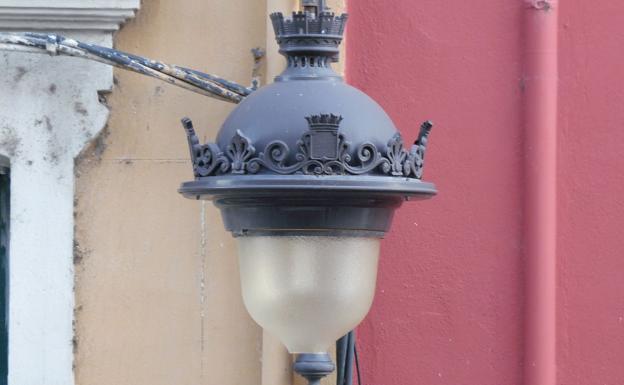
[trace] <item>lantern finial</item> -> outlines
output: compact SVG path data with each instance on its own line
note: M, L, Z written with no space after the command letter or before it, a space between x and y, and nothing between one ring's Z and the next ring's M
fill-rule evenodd
M322 11L316 14L309 12L294 12L291 18L286 18L283 14L279 12L271 14L271 18L273 25L277 41L280 47L280 53L288 57L296 56L323 57L330 57L334 62L338 61L339 47L342 41L348 15L344 14L338 16L328 11Z
M314 15L317 15L328 10L328 8L326 5L326 0L301 0L301 11Z

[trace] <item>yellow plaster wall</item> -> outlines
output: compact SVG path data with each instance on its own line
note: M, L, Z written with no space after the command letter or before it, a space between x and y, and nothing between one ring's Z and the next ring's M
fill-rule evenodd
M184 91L139 75L117 71L115 89L108 99L111 112L107 133L78 161L76 220L77 253L76 280L76 382L80 385L143 385L252 384L260 377L262 332L247 315L240 297L237 261L232 238L223 230L218 212L209 204L183 199L176 191L180 182L192 178L186 139L179 121L182 116L192 117L203 139L214 138L218 127L234 106ZM244 84L249 84L252 69L251 48L265 45L265 5L263 1L181 1L145 0L136 19L124 27L116 38L116 48L218 74Z
M106 132L77 160L75 261L76 267L75 373L77 385L227 385L259 383L262 376L263 331L247 316L240 295L237 260L233 240L224 230L217 210L210 204L183 199L176 191L180 182L192 178L186 139L179 121L183 116L191 116L202 140L213 139L221 123L234 106L185 91L136 74L116 70L116 84L112 93L105 96L112 112ZM116 36L115 48L220 75L243 84L249 84L253 63L249 50L267 43L267 9L287 10L281 7L273 8L272 0L176 0L145 0L135 20L126 25ZM284 60L271 50L267 59L279 67ZM344 6L343 1L332 1L334 11ZM272 357L264 357L265 367ZM286 385L286 381L271 385Z

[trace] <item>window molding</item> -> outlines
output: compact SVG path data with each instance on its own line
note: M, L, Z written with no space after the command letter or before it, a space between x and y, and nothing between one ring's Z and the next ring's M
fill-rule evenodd
M9 342L8 385L74 385L73 361L74 279L74 160L88 143L98 136L108 120L109 110L99 102L98 92L111 90L113 85L112 67L89 61L13 52L0 52L3 70L0 74L0 154L9 159L11 175L9 269ZM139 8L139 0L64 0L52 2L48 0L0 0L0 29L52 31L64 30L67 36L105 46L112 46L113 32Z
M6 384L6 380L8 371L8 332L7 328L8 320L8 293L9 289L8 282L9 255L10 221L10 172L8 159L0 156L0 296L1 294L0 303L0 373L2 380L0 383Z
M128 19L132 18L139 5L139 0L58 0L54 1L46 0L0 0L0 30L46 30L50 31L75 30L116 31Z

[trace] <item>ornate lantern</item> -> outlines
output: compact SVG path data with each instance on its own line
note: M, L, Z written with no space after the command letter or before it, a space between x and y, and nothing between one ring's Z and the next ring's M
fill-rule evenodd
M187 198L211 200L221 211L225 226L236 238L239 251L242 290L245 304L252 317L264 328L278 337L297 358L294 369L314 384L334 369L326 351L330 345L360 323L370 309L375 289L380 240L389 230L394 212L404 201L431 198L436 192L435 186L421 180L428 137L432 126L426 121L412 146L407 147L392 121L379 105L362 92L346 84L330 65L336 61L348 16L328 13L321 1L303 1L303 11L286 18L279 12L271 15L280 51L287 58L287 67L274 83L258 89L245 98L225 121L214 143L200 144L190 119L182 120L188 136L195 179L182 184L180 191Z

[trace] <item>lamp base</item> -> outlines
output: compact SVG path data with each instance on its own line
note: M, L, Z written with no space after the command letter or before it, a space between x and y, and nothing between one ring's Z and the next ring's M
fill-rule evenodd
M331 360L329 354L325 353L319 354L298 354L294 366L295 372L308 380L309 385L320 385L321 379L330 374L335 370L335 367Z

